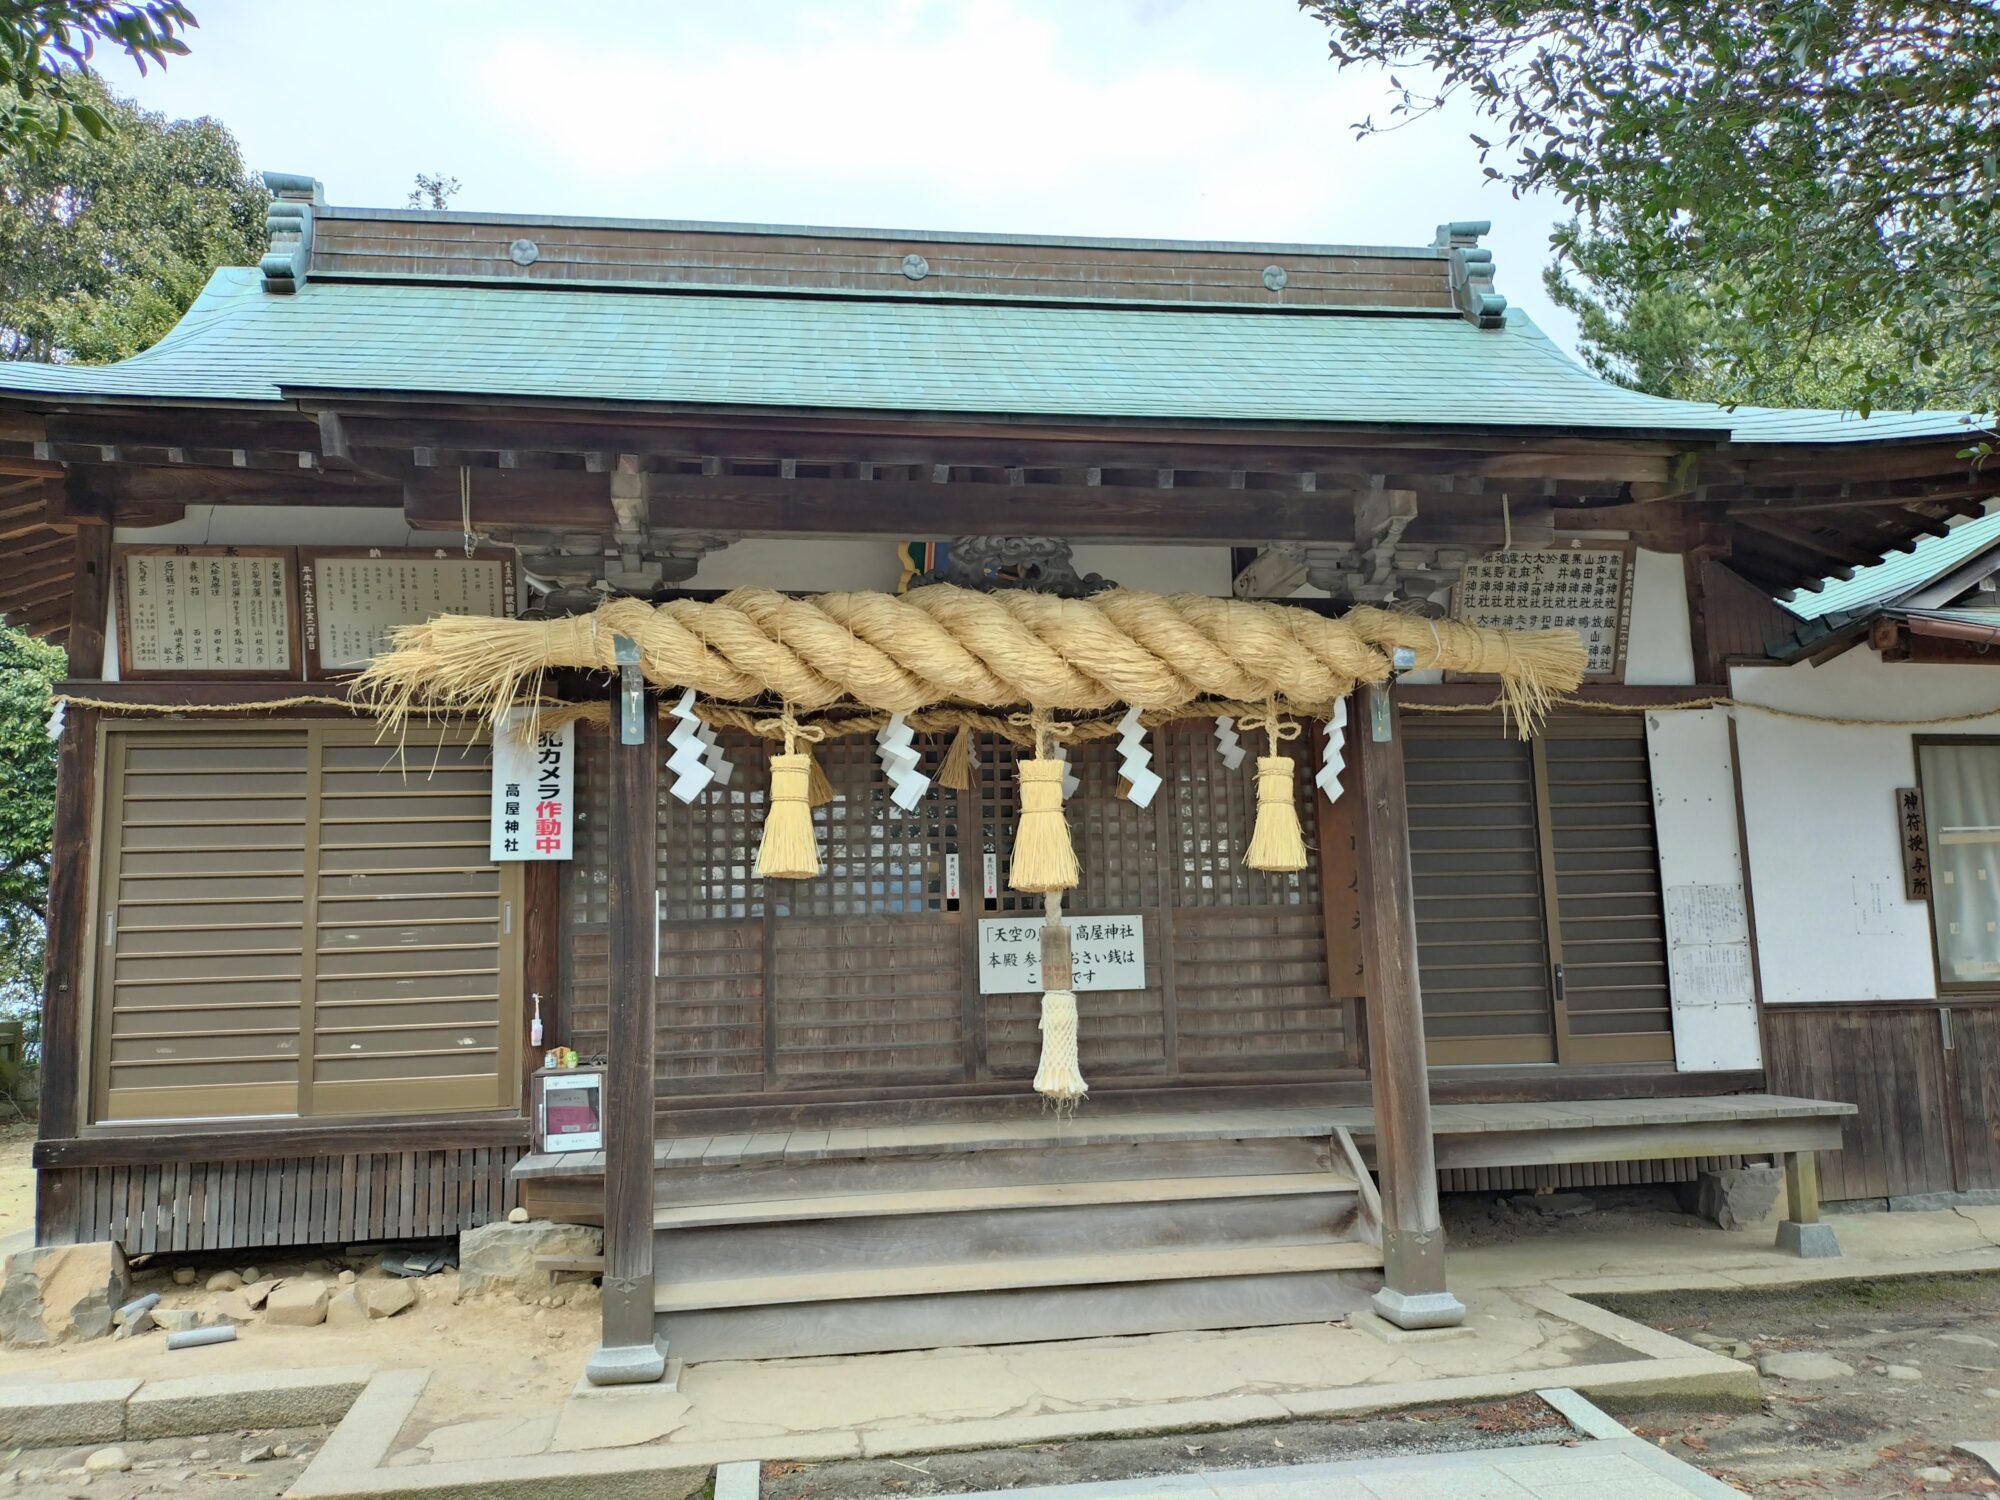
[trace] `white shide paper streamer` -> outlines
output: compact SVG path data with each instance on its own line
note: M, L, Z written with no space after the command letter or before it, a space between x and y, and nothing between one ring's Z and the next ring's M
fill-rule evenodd
M1235 728L1235 721L1229 717L1219 717L1216 721L1215 735L1219 755L1225 767L1233 771L1242 765L1245 755Z
M930 779L915 769L921 754L913 748L914 732L901 714L894 714L877 734L878 757L892 788L890 801L906 812L913 811L921 801L930 786Z
M1342 792L1341 777L1344 765L1344 744L1348 715L1348 701L1344 698L1336 702L1326 722L1325 743L1321 767L1315 777L1315 782L1331 802L1337 802Z
M705 727L694 713L695 693L689 688L670 711L675 722L667 737L673 751L666 761L666 768L675 775L669 789L674 798L690 804L716 779L717 772L707 761L709 741L703 734Z
M1145 744L1145 731L1140 721L1140 709L1131 706L1120 721L1118 747L1121 755L1120 774L1126 782L1128 799L1141 808L1148 807L1162 785L1162 778L1150 768L1151 754Z

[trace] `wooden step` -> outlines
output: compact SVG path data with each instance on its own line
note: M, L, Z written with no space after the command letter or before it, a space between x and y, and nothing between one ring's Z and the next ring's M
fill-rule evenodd
M956 1151L942 1148L919 1154L746 1162L714 1170L662 1169L655 1173L656 1203L667 1206L924 1191L946 1188L1034 1186L1071 1182L1324 1173L1334 1169L1330 1139L1324 1136L1117 1141Z
M979 1262L780 1276L760 1276L664 1284L656 1291L655 1306L659 1313L989 1292L1084 1285L1105 1285L1369 1269L1380 1266L1380 1252L1366 1243L1322 1241L1248 1248L1125 1252L1025 1259L1005 1263Z
M710 1205L666 1211L669 1224L681 1215L699 1215L706 1223L656 1229L656 1263L674 1280L688 1282L965 1263L989 1265L1086 1253L1142 1253L1366 1238L1360 1202L1352 1183L1329 1174L1300 1174L1274 1179L1175 1179L1173 1192L1156 1192L1158 1180L875 1194L752 1205ZM753 1216L732 1223L728 1216L746 1206Z
M784 1199L697 1203L661 1208L655 1214L656 1229L683 1229L847 1218L962 1213L1007 1209L1035 1209L1354 1192L1355 1180L1332 1171L1225 1177L1179 1177L1047 1183L850 1194Z
M733 1285L745 1297L842 1294L823 1300L715 1307L684 1305L701 1300L688 1294L656 1315L656 1327L677 1356L690 1361L802 1357L1324 1322L1364 1309L1380 1283L1378 1252L1362 1244L1321 1244L1244 1252L1161 1252L1068 1258L1043 1265L936 1267L924 1284L967 1289L913 1293L906 1274L881 1272L793 1278L747 1278Z

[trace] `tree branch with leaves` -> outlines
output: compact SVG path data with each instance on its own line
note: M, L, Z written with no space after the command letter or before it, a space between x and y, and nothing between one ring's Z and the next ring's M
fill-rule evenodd
M188 51L183 35L199 23L181 0L0 0L0 156L46 150L61 143L76 129L101 140L112 125L89 89L80 86L100 43L111 46L130 57L142 73Z

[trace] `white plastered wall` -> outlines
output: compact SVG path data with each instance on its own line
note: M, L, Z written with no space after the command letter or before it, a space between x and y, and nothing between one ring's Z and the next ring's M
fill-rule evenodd
M1683 561L1680 555L1640 550L1635 555L1632 602L1624 681L1629 685L1689 685L1696 681Z
M1905 901L1894 792L1917 783L1914 742L1916 735L2000 734L2000 713L1967 723L1934 727L1843 725L1806 722L1740 708L1736 717L1763 992L1767 1003L1828 1003L1870 1000L1931 1000L1937 995L1927 903ZM1986 667L1887 663L1860 645L1818 667L1737 667L1732 672L1733 692L1742 701L1821 715L1883 720L1933 719L2000 708L2000 673Z

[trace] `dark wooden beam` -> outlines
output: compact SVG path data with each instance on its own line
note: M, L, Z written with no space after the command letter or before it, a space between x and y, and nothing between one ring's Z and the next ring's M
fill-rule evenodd
M397 485L371 476L352 477L304 470L219 469L190 466L156 466L104 465L73 467L69 472L68 501L74 513L125 523L139 515L179 514L187 505L217 503L307 505L396 506L402 499Z
M637 743L620 743L620 687L614 682L610 691L612 718L606 730L580 726L579 732L609 734L608 1018L602 1119L605 1163L604 1263L601 1344L586 1367L586 1377L598 1385L646 1383L659 1379L666 1364L654 1334L654 1097L657 919L655 892L659 784L658 717L649 693L642 702Z
M1375 1154L1383 1204L1384 1287L1374 1302L1381 1315L1404 1328L1451 1326L1464 1320L1464 1306L1448 1291L1428 1089L1401 725L1387 684L1360 688L1349 743L1358 773L1360 804L1358 809L1363 961L1368 987L1365 1009L1373 1102Z

